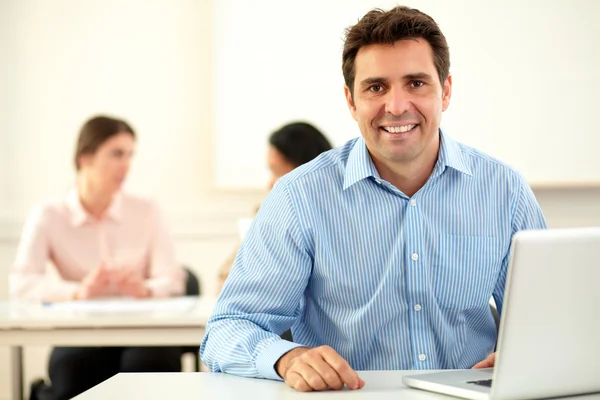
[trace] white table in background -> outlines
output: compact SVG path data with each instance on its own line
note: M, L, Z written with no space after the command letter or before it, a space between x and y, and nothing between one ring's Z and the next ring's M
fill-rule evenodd
M199 345L205 332L205 327L214 307L215 299L192 297L184 297L162 300L103 300L89 302L45 305L34 303L0 301L0 346L7 346L11 348L12 386L12 399L21 400L23 391L22 370L22 347L27 346L191 346Z
M116 399L173 400L194 399L243 400L247 399L274 400L342 399L422 400L447 400L456 398L409 388L402 384L402 375L419 373L415 371L364 371L358 373L365 382L364 389L353 391L348 390L305 393L298 392L288 387L283 382L237 377L232 375L215 373L159 373L119 374L76 397L75 400L95 400ZM600 394L572 397L578 400L600 400Z

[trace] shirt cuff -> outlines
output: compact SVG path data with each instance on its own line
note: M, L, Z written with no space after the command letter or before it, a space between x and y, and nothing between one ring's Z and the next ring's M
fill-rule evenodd
M259 375L267 379L283 381L283 380L277 373L275 369L275 365L277 362L283 355L292 350L299 347L307 347L298 343L294 343L284 340L277 340L266 347L263 351L257 358L255 364Z

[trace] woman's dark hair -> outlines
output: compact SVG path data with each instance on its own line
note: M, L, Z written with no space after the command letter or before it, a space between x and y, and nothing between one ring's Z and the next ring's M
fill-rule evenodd
M82 155L87 155L94 154L102 144L115 135L122 133L130 133L135 139L135 133L129 124L123 120L113 118L105 116L96 116L85 122L80 131L77 142L74 159L76 170L80 170L79 159Z
M311 124L304 122L296 122L285 125L270 135L269 144L279 151L288 161L296 167L306 163L312 160L322 153L332 148L331 144L321 132Z

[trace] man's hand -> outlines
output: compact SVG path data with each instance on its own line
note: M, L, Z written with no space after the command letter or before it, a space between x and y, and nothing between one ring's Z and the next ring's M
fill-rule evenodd
M77 300L89 299L99 297L105 295L109 288L111 275L106 266L103 264L93 270L84 278L79 287L74 294L74 299Z
M287 385L299 391L307 392L310 391L320 391L329 389L340 390L343 388L344 384L353 390L363 388L365 383L343 358L334 350L328 346L323 346L315 348L297 348L292 350L281 357L276 364L276 371L284 380Z
M496 352L495 352L490 355L484 360L478 363L473 366L473 369L488 368L494 367L495 362Z

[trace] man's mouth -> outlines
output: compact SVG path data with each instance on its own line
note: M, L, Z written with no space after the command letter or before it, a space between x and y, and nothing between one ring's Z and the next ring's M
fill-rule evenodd
M418 125L419 124L409 124L411 125L391 126L383 126L380 128L387 132L392 134L397 133L404 133L409 132L415 129Z

